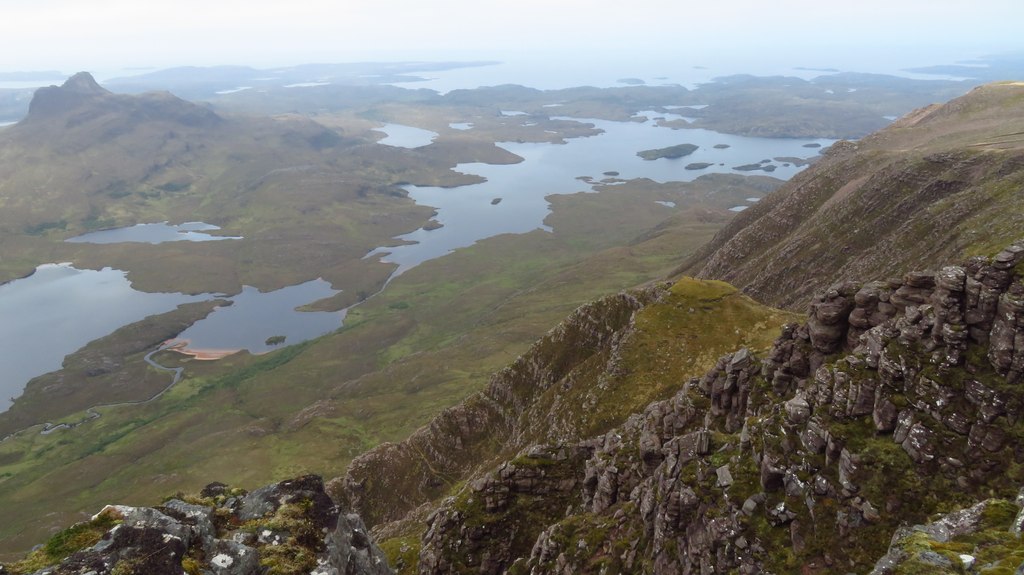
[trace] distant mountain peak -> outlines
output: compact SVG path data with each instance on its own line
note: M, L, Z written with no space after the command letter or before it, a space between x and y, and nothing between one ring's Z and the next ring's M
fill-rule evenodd
M60 88L66 91L71 91L76 93L89 94L105 94L110 92L100 86L89 72L82 71L75 74L68 78Z
M26 120L34 120L58 116L79 107L86 102L113 95L109 91L101 87L89 72L80 72L70 77L60 86L51 86L38 89L35 93L29 107L29 112Z
M38 89L33 96L26 120L38 127L43 123L49 123L62 129L71 126L84 126L102 116L119 122L127 129L141 122L169 121L188 126L210 126L221 120L214 112L183 100L167 92L153 92L136 95L115 94L99 85L89 72L80 72L71 76L60 86L51 86Z

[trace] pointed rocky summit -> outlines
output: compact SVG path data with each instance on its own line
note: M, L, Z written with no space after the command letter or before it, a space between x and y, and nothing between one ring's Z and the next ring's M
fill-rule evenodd
M76 108L89 101L112 95L109 91L101 87L89 72L80 72L67 79L62 86L52 86L41 88L36 91L30 104L27 120L31 121L43 117L50 117Z
M217 125L221 120L214 112L181 99L167 92L152 92L136 95L115 94L100 86L89 72L80 72L70 77L60 86L51 86L38 89L34 95L24 122L32 125L35 132L45 124L62 131L72 127L89 134L100 123L106 126L104 134L121 134L129 132L141 122L167 121L186 126L200 127ZM116 130L109 122L113 122L119 126Z
M101 87L90 73L82 71L75 74L67 79L61 87L63 90L77 93L88 94L107 94L110 92Z

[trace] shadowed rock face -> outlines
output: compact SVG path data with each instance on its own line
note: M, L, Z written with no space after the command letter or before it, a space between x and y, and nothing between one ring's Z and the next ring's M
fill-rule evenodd
M309 475L267 486L248 493L241 490L230 490L222 484L211 484L191 503L174 498L155 508L120 506L107 506L86 526L97 527L113 526L101 534L97 542L38 572L55 575L129 573L153 575L178 575L198 572L222 575L254 575L268 572L325 575L384 575L392 573L383 554L373 542L359 516L340 511L326 495L321 477Z

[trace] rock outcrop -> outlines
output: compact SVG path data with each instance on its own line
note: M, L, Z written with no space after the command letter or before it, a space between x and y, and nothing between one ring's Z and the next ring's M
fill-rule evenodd
M949 513L930 523L901 528L894 534L887 553L875 565L869 575L888 575L898 573L926 573L938 575L965 573L1018 573L1024 570L1024 550L1021 538L1020 526L1024 513L1021 509L1024 499L1019 495L1013 502L1003 499L988 499L972 506Z
M260 488L249 493L217 483L207 486L198 497L173 498L154 508L109 505L88 521L62 532L23 561L0 573L31 573L35 575L124 574L169 575L193 574L222 575L305 574L320 575L386 575L392 573L381 550L375 545L358 515L342 512L326 494L321 477L309 475Z
M427 519L418 573L717 573L866 572L884 555L897 562L907 558L886 548L901 524L924 521L930 514L996 494L1010 499L1024 481L1022 371L1024 324L1019 320L1024 245L1021 241L991 258L977 258L933 272L913 272L896 281L836 284L811 302L806 323L789 325L763 359L745 349L724 356L707 375L688 381L673 398L655 403L605 435L574 443L533 446L494 470L477 475ZM936 565L959 566L945 555Z

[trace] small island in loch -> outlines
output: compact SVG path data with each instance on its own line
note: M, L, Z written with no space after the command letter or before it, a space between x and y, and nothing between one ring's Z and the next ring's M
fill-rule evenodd
M655 160L663 158L670 159L682 158L691 154L698 149L697 145L687 143L658 149L644 150L636 153L637 155L645 160Z

